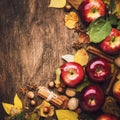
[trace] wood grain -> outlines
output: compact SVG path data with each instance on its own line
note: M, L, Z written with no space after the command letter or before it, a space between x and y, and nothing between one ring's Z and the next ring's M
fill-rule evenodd
M0 3L0 103L1 101L12 103L14 95L18 92L20 86L24 85L32 81L38 85L47 85L47 82L52 79L56 68L60 66L63 62L61 56L68 53L73 53L72 44L71 44L76 37L76 35L73 30L67 29L64 25L64 19L65 11L62 9L48 8L49 0L1 0ZM0 106L0 115L4 113Z

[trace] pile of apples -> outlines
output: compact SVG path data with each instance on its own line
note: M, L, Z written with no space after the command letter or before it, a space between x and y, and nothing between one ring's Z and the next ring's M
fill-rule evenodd
M111 64L106 60L102 58L94 57L93 57L84 68L79 64L75 62L65 62L61 67L61 80L69 87L75 87L75 88L84 81L85 75L87 75L92 84L89 85L83 88L80 94L79 99L80 103L80 107L87 112L91 112L92 113L97 111L100 110L105 101L105 97L106 97L102 87L101 86L102 83L104 83L110 79L111 75ZM106 6L105 5L102 0L83 0L83 3L80 5L79 12L80 17L85 24L88 25L92 22L99 17L104 16L107 14ZM112 28L110 33L103 41L98 44L97 44L101 50L102 51L109 55L115 56L113 55L118 55L120 51L120 31L117 29L116 28ZM116 120L120 119L113 115L106 113L104 113L99 116L98 116L97 120ZM118 102L119 104L120 102L120 87L119 87L112 93Z

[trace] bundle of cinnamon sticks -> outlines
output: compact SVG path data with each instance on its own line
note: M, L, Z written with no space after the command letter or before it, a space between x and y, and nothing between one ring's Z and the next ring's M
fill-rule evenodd
M49 90L47 90L49 89L43 86L39 86L38 89L38 96L39 96L45 99L56 106L56 107L64 109L67 108L67 104L69 99L68 98L68 97L61 95L61 96L56 94L53 92Z

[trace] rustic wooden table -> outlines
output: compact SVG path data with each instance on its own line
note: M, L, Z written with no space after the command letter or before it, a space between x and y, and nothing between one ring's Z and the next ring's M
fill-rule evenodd
M46 85L49 81L53 79L53 75L55 71L55 68L59 67L64 61L60 58L64 54L71 53L74 51L72 47L72 43L75 38L76 40L76 35L73 30L68 30L64 25L64 19L65 11L62 9L48 8L49 0L1 0L0 3L0 102L7 102L12 103L14 95L18 92L20 87L32 81L33 82L38 85ZM2 120L5 115L1 104L0 109L0 120Z

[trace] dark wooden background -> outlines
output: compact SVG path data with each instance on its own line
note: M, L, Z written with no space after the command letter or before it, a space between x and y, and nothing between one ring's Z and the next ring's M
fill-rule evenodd
M73 53L72 42L76 39L76 35L73 30L67 29L64 25L64 15L67 13L62 9L48 8L50 1L48 0L0 0L0 102L5 102L12 103L14 95L18 92L20 87L32 81L33 82L38 85L47 85L48 81L53 79L53 75L55 71L55 68L59 67L63 62L61 56L68 53ZM2 120L5 113L0 104L0 120Z

